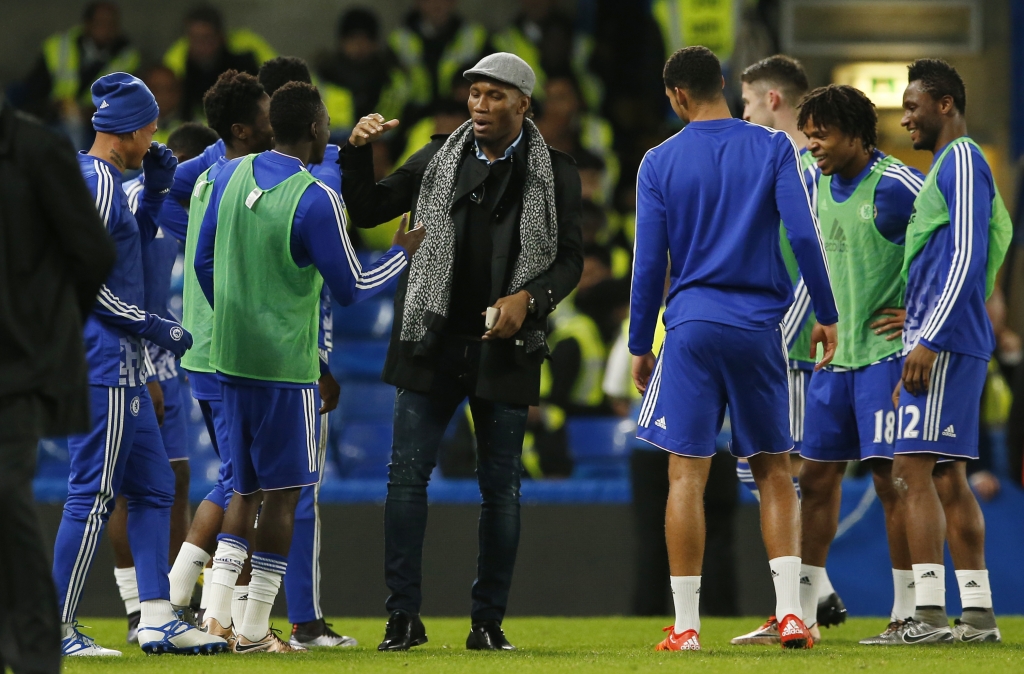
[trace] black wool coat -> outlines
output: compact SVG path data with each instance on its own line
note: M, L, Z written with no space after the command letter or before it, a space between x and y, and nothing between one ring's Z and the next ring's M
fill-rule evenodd
M116 252L82 176L72 147L66 139L0 101L0 409L28 395L41 400L41 419L18 419L33 434L48 436L87 431L91 427L87 373L81 329L101 285L114 264Z
M371 228L411 211L412 222L416 222L415 209L425 168L448 137L435 134L430 143L412 156L406 163L380 182L374 182L372 147L346 145L340 152L343 197L350 217L356 227ZM547 270L523 286L536 300L537 312L523 323L522 330L545 329L548 315L577 285L583 269L583 252L581 228L581 186L578 171L571 157L549 147L553 170L558 226L556 259ZM520 405L536 405L539 399L540 371L546 348L527 354L519 333L510 339L482 342L476 395L487 400ZM513 154L513 175L495 210L492 232L491 305L504 295L520 252L519 225L527 164L527 144L525 137ZM430 392L441 336L430 330L420 345L400 341L401 327L409 271L401 276L395 299L395 318L382 379L387 383L413 391ZM470 194L486 179L489 170L475 155L475 145L471 139L462 149L463 154L456 183L452 209L458 251L467 226Z

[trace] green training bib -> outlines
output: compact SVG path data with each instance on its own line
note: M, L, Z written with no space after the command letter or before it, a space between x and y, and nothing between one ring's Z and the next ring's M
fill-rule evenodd
M290 241L294 217L301 195L317 180L303 169L272 188L263 190L258 187L253 174L253 161L257 154L242 159L225 188L219 208L215 255L214 294L215 304L210 365L219 372L259 380L308 384L319 379L318 337L320 297L323 281L319 271L312 265L300 269L291 256Z
M911 262L923 248L936 230L951 223L948 205L936 183L939 169L955 145L965 143L972 145L984 156L979 145L965 135L950 142L941 153L926 177L923 186L914 203L914 212L907 230L905 254L902 270L902 277L905 283ZM998 190L993 181L994 194L989 224L989 244L986 281L986 299L990 296L994 288L996 276L1011 242L1013 231L1011 219Z
M864 367L902 351L901 340L886 341L886 335L876 335L869 325L879 318L875 313L882 308L902 308L904 304L904 283L900 273L905 248L888 240L879 232L875 222L877 211L875 200L876 189L887 166L901 163L893 157L885 157L875 164L849 197L844 202L836 202L831 193L832 177L821 175L818 184L817 214L824 239L833 292L840 318L838 325L838 347L832 364L848 368Z

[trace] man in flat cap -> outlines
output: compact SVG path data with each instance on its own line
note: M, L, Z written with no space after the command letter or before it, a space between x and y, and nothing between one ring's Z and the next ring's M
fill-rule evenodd
M468 649L513 650L501 630L519 541L521 455L529 405L538 405L541 364L547 352L545 337L547 316L575 287L582 273L581 183L572 158L548 147L527 114L535 81L533 70L515 54L498 53L485 57L464 75L472 83L468 103L471 119L449 136L437 135L390 176L375 184L371 143L399 124L374 113L360 119L339 159L343 174L343 196L355 226L370 228L410 211L413 222L426 226L426 238L400 282L395 301L395 318L383 379L397 387L393 442L385 516L385 577L391 593L386 606L391 615L380 650L404 650L428 641L420 617L422 548L427 519L427 486L444 432L460 404L468 397L477 439L477 474L482 497L477 578L472 587L472 628L466 643Z

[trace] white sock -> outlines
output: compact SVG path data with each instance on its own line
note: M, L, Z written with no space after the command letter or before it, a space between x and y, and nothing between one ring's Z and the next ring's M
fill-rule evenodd
M207 608L204 617L204 621L212 618L217 620L220 625L226 627L231 625L231 613L232 591L247 557L247 552L236 539L221 538L215 553L212 574L207 573L206 577L210 584Z
M945 608L945 570L943 564L912 564L915 584L915 607L934 606Z
M247 603L249 590L249 585L236 585L233 589L232 595L231 610L232 621L236 625L241 625L243 620Z
M176 606L186 606L190 603L195 584L211 556L197 546L184 541L169 573L170 589L170 602Z
M120 596L124 603L127 616L140 610L139 592L136 575L135 567L120 569L115 567L114 573Z
M818 588L818 597L819 601L827 598L834 594L835 590L828 575L827 570L824 570L820 578L821 583L817 584Z
M965 609L972 608L993 609L988 570L956 570L957 583L959 587L962 606Z
M208 605L209 590L212 584L212 575L213 577L212 567L205 567L202 571L201 575L202 581L202 588L200 600L200 609L206 609Z
M237 629L239 634L243 635L250 641L259 641L265 637L269 629L269 619L273 604L282 583L283 575L275 572L257 568L254 566L250 582L248 599L245 603L245 616L241 624Z
M140 625L157 627L162 626L177 619L172 606L168 600L162 599L150 600L141 602L141 612Z
M699 604L701 581L701 576L671 576L670 581L675 609L675 619L674 632L681 635L688 630L695 630L699 635L700 629Z
M776 617L780 622L787 615L801 616L800 591L800 582L801 560L798 556L785 556L768 560L771 570L776 592Z
M821 594L820 589L822 582L822 578L828 578L824 567L800 564L800 583L799 590L802 619L808 628L817 623L817 611L818 599ZM781 616L776 616L781 620Z
M906 620L914 616L916 603L914 572L909 570L892 569L894 588L894 602L891 615L891 621Z

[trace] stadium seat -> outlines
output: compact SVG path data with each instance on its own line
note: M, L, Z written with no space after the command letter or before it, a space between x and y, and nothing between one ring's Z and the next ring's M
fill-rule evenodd
M393 417L395 394L395 388L391 385L378 382L352 381L341 382L341 392L337 412L343 422L364 422L368 421L391 422Z
M342 383L349 380L368 380L379 381L383 368L388 346L387 341L379 340L359 340L335 343L335 347L331 355L331 371L335 378Z
M67 447L66 438L42 439L38 446L36 478L62 480L67 481L70 470L70 459Z
M332 310L333 330L335 341L340 341L370 339L386 339L390 333L394 313L393 300L389 298L375 298L346 307L335 304Z
M573 477L582 479L605 478L620 478L628 475L628 436L635 431L635 423L630 419L622 419L618 417L573 418L566 423L570 450L574 463Z
M337 463L338 475L347 479L375 478L387 479L387 466L390 458L392 438L392 424L388 422L353 422L342 426L336 459Z

